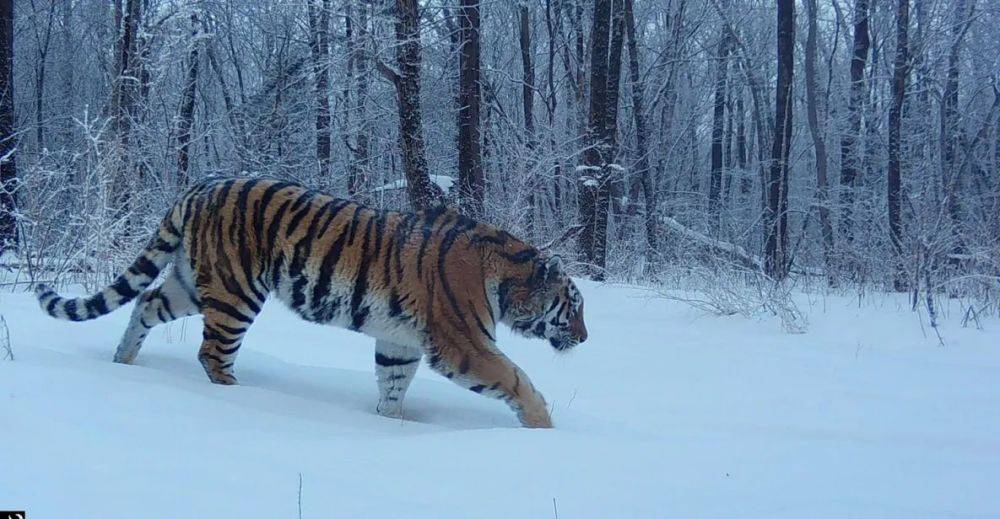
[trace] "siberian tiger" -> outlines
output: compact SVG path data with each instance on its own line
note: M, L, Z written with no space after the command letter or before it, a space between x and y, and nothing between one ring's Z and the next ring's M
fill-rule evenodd
M567 350L587 339L582 296L561 265L560 259L529 245L506 232L443 208L411 213L378 211L287 182L262 179L210 179L193 187L171 208L146 248L126 271L101 292L85 298L62 298L44 284L35 288L41 308L55 318L77 321L95 319L139 297L113 360L132 364L151 327L200 312L204 318L203 340L198 357L212 383L235 385L234 362L244 336L270 293L275 295L306 320L348 328L376 338L375 360L379 391L378 414L401 418L402 399L424 354L431 368L469 390L506 401L526 427L552 427L545 401L524 372L497 348L495 329L500 321L524 336L546 338L556 350ZM158 289L146 290L170 262L173 266Z

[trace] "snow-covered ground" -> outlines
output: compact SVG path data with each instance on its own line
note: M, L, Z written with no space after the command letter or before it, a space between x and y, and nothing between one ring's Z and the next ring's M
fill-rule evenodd
M201 332L197 317L154 330L134 367L110 362L129 309L86 324L58 322L43 315L29 293L0 294L0 312L8 323L16 361L0 361L0 509L27 509L29 517L297 517L300 473L302 517L560 517L1000 517L1000 321L983 322L984 331L959 326L957 310L943 320L944 348L906 307L905 299L811 298L809 333L788 336L775 321L709 317L680 303L656 299L640 289L583 282L590 339L568 355L557 355L547 344L500 333L501 347L528 372L551 404L556 430L526 430L503 404L463 390L422 366L406 400L406 421L377 417L372 340L354 333L304 323L278 304L269 304L245 341L236 368L242 386L226 387L210 384L195 357Z

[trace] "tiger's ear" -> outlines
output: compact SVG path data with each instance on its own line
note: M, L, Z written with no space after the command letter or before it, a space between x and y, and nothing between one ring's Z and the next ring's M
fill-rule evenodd
M537 261L536 270L534 276L535 280L539 282L548 282L556 279L561 275L563 268L563 264L560 256L554 255L546 259L540 259Z

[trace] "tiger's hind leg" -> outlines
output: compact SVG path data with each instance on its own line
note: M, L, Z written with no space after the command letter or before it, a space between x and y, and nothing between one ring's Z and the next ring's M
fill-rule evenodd
M552 424L547 405L541 393L537 391L524 371L498 350L490 345L484 345L477 349L467 348L439 348L430 352L430 364L432 368L459 385L474 392L502 400L514 410L523 426L531 428L551 428Z
M204 323L203 342L199 351L198 357L212 383L227 385L234 385L238 383L233 370L235 360L245 334L260 310L250 308L247 304L234 305L218 299L203 296L203 309Z
M419 347L410 347L384 341L376 340L375 359L379 390L379 400L377 406L378 414L389 417L398 418L402 417L402 401L418 367L423 353Z
M166 278L163 284L157 288L143 293L134 307L128 327L117 348L114 358L115 362L127 364L133 363L145 338L154 326L172 321L180 318L197 314L199 310L199 305L190 283L186 281L182 272L176 267Z

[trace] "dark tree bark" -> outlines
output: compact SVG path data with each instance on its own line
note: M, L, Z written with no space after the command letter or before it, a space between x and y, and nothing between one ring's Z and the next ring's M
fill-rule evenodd
M585 72L586 48L583 21L583 0L572 0L572 8L568 9L570 24L574 35L573 48L574 61L576 64L574 85L576 123L580 136L584 141L587 137L588 110L586 93L587 89Z
M54 2L49 4L43 33L39 30L41 25L37 20L40 16L35 1L31 0L30 5L33 16L37 19L32 25L34 32L37 55L35 61L35 133L36 147L39 152L46 147L44 138L45 122L44 98L47 75L47 67L55 10Z
M740 198L750 196L750 191L753 185L747 170L747 141L746 118L746 111L743 102L743 93L741 88L736 95L736 166L740 173Z
M369 61L363 46L367 36L368 18L368 6L366 1L358 2L356 19L353 8L354 0L350 0L348 4L345 26L348 43L348 61L347 66L348 88L353 88L353 101L350 108L351 118L356 129L354 136L354 144L346 143L354 156L348 166L348 193L352 198L356 196L369 173L370 163L370 140L371 128L366 113L369 94Z
M902 116L906 94L906 86L910 69L908 36L909 26L909 0L898 0L896 20L896 52L892 82L892 101L889 113L889 132L887 205L891 245L893 258L893 288L898 291L906 291L908 287L903 262L903 225L901 211L901 134Z
M632 109L636 133L636 155L635 174L640 180L645 202L645 232L647 244L647 261L651 272L656 273L658 261L657 227L658 199L650 169L648 153L648 139L645 114L644 95L645 85L639 70L638 45L635 28L633 0L625 0L624 7L625 25L628 39L629 61L629 75L632 97Z
M521 55L522 67L522 111L524 118L526 140L529 151L529 155L533 157L537 144L535 135L534 116L534 102L535 82L534 65L532 60L531 27L530 11L527 5L523 4L518 7L519 19L518 37ZM536 191L542 189L533 176L528 176L528 206L525 231L529 239L534 237L535 229L535 219ZM534 160L530 158L526 166L530 172L534 167Z
M956 255L963 254L966 246L962 243L961 228L962 223L961 204L963 178L961 168L956 156L959 139L959 121L958 98L961 52L962 44L971 22L972 14L975 4L969 5L967 0L957 0L954 4L954 18L950 26L951 45L949 49L944 89L941 105L940 126L941 157L943 173L942 177L947 210L951 220L953 239L952 253Z
M421 119L419 74L421 66L420 31L418 4L417 0L396 0L396 13L395 28L396 46L395 51L398 73L381 66L380 70L394 82L397 95L400 136L404 173L411 205L414 210L422 210L439 203L443 194L440 188L431 183L428 175Z
M808 23L804 65L808 124L815 154L817 185L817 205L819 216L825 268L829 283L833 283L834 277L832 258L834 246L834 238L829 204L828 177L828 158L826 144L824 137L824 123L820 121L819 100L822 96L818 84L819 80L816 69L817 51L817 7L816 0L806 0Z
M745 197L750 194L752 186L751 179L748 174L747 167L748 158L747 145L744 98L741 90L736 97L736 148L737 166L740 173L739 186L739 190L741 197Z
M62 53L65 60L62 69L62 90L61 94L63 103L62 123L62 144L69 146L73 138L73 119L76 105L75 101L76 97L75 70L77 64L75 58L77 50L73 27L74 2L67 1L62 4L61 23Z
M199 69L199 48L201 44L198 40L200 32L199 20L196 14L191 14L192 30L192 41L187 63L186 81L182 92L179 113L177 131L178 158L177 163L178 175L177 182L180 187L186 186L189 182L189 151L194 117L195 99Z
M545 12L548 41L547 84L547 95L545 100L549 127L553 129L558 101L554 69L556 57L556 35L561 33L562 23L561 4L562 0L545 0ZM550 207L556 227L562 227L562 195L563 161L558 161L555 166L552 181L552 197L550 201ZM549 131L549 145L551 149L555 149L555 143L556 135L554 131Z
M123 8L115 15L121 17L121 30L117 44L116 73L112 95L112 125L115 132L117 160L115 162L116 169L112 173L109 205L115 208L117 219L131 214L132 200L129 176L134 168L137 175L142 173L135 166L131 135L133 123L137 115L136 104L141 92L142 73L140 65L138 28L140 20L140 0L124 0L124 5L116 1L116 8ZM131 229L126 229L126 235L130 233Z
M709 213L718 216L720 208L720 195L722 186L724 125L728 61L730 45L730 31L720 31L721 35L718 46L716 60L715 82L713 116L711 139L711 162L709 192ZM722 9L726 9L726 3L722 2Z
M459 66L458 161L459 203L464 213L476 217L483 216L485 189L481 150L480 109L481 94L480 79L480 12L478 0L462 0L458 14L459 36Z
M308 0L308 13L311 36L310 42L314 77L314 91L316 103L316 119L315 123L316 157L319 170L320 178L325 179L330 176L331 135L330 130L331 120L329 98L329 0L322 0L317 7L315 0Z
M787 274L789 267L788 259L787 216L789 149L791 141L792 123L792 87L793 79L795 18L794 9L794 0L779 0L777 14L777 73L774 136L771 157L771 166L765 187L767 203L763 216L765 236L765 270L768 275L777 280L783 279Z
M584 174L580 176L580 217L583 227L580 237L580 248L589 267L591 276L598 280L603 280L605 276L608 219L611 183L615 180L612 165L616 150L617 112L618 90L624 19L619 9L612 17L612 0L595 0L591 44L591 79L590 112L588 128L588 147L584 155Z
M17 184L15 154L15 143L14 127L15 123L13 98L14 90L12 67L13 63L13 0L0 0L0 254L8 250L17 250L18 240L15 217L16 204L15 195Z
M853 209L855 194L854 194L861 161L858 147L861 131L861 114L864 94L865 72L870 45L869 28L869 7L868 0L856 0L854 18L853 55L850 66L850 89L848 111L848 127L841 136L841 195L840 200L842 211L840 222L841 232L848 246L853 243L854 235Z

